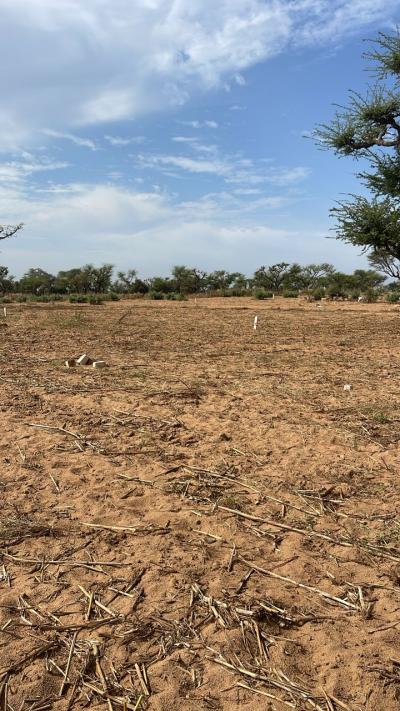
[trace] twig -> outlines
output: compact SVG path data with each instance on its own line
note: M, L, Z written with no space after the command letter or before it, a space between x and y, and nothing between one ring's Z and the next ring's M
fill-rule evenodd
M63 694L63 692L68 679L68 675L70 670L72 659L74 651L76 640L79 632L75 631L73 635L66 666L64 674L59 693L60 698Z
M348 601L330 594L315 587L300 583L290 578L274 573L252 563L239 555L239 560L252 569L270 577L280 580L296 587L310 591L326 599L330 600L350 609L359 610L358 606Z

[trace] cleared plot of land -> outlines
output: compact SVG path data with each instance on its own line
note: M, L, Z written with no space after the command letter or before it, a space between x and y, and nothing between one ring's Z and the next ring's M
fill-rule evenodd
M258 304L245 298L181 303L122 302L101 307L10 307L7 319L0 327L1 508L0 515L0 707L12 710L103 708L113 709L268 710L298 709L395 711L400 701L400 519L398 515L400 414L400 315L396 307L328 305L323 308L286 300ZM108 362L107 369L65 368L64 360L85 353ZM259 330L253 331L254 314L259 314Z

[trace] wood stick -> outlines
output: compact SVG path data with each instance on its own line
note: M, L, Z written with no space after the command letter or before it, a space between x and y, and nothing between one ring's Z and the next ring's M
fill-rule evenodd
M64 689L67 682L70 669L76 641L79 631L75 631L73 635L66 666L63 679L60 687L59 696L62 697Z
M328 535L313 531L309 531L277 522L272 519L267 519L242 512L238 510L220 505L218 505L217 508L228 512L243 518L250 520L264 523L275 527L284 530L292 531L310 537L317 537L335 544L336 545L340 545L346 547L351 547L354 545L346 541L335 539Z
M296 587L310 591L324 598L335 602L350 609L359 610L358 606L346 600L339 598L317 588L316 587L300 583L292 579L267 570L248 561L240 555L237 557L247 566L256 571L275 579L280 580Z

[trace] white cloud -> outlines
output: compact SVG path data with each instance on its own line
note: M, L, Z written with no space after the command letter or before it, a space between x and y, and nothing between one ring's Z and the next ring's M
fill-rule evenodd
M158 169L168 173L171 169L186 173L210 175L221 178L227 183L232 183L248 185L267 184L283 187L299 183L305 180L309 174L309 168L301 166L287 168L275 166L272 161L264 160L255 162L249 159L238 156L219 156L217 146L208 146L190 142L188 146L198 152L207 154L207 158L201 158L184 155L154 154L140 154L136 157L137 165L142 168L149 169Z
M178 143L192 143L197 141L198 140L194 137L180 136L173 136L171 140Z
M147 140L145 136L121 137L119 136L105 135L104 138L106 140L114 147L124 147L133 144L144 144Z
M216 121L212 120L198 121L200 120L192 120L188 121L181 120L179 123L186 126L196 129L207 128L214 128L214 129L218 128L218 124Z
M196 92L218 87L231 82L243 83L246 69L277 54L290 46L334 42L369 25L383 25L398 9L398 0L221 0L217 3L211 0L72 0L0 0L0 23L2 30L2 52L8 59L7 70L0 75L0 91L4 101L0 113L0 148L5 150L29 140L43 128L75 136L73 127L135 118L151 111L163 110L183 104ZM192 122L193 128L216 128L215 121Z
M71 133L58 131L51 129L43 129L42 133L52 138L67 140L80 147L84 147L88 148L93 151L95 151L98 149L95 142L90 139L81 137Z
M70 164L60 161L52 161L47 159L37 160L33 158L29 161L10 161L0 164L0 183L7 187L23 182L36 173L65 169Z
M280 214L274 219L274 210L283 206L286 198L259 198L241 203L240 198L229 193L213 193L197 201L177 203L173 196L157 192L141 192L112 185L96 185L75 184L67 186L55 186L47 192L29 196L20 185L0 191L0 213L5 222L25 221L26 227L18 237L3 247L2 262L7 264L12 272L18 274L32 266L40 266L53 272L88 262L98 263L111 262L118 268L135 267L145 276L165 272L175 263L184 263L211 270L217 268L238 269L250 273L261 264L279 261L333 261L339 265L351 262L351 250L333 240L324 240L327 230L315 226L314 222L294 228L281 228ZM353 251L353 262L359 266L359 259Z

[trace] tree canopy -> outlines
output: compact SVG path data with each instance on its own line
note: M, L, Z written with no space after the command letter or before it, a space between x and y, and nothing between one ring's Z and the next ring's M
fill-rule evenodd
M20 223L20 224L12 226L13 225L0 225L0 240L4 240L5 239L10 238L16 234L17 232L23 228L23 223Z
M319 145L332 150L339 156L350 156L367 164L369 168L359 171L357 175L370 192L370 197L354 196L340 202L331 210L337 222L337 238L360 248L368 254L371 265L396 278L400 277L400 32L389 35L382 33L372 42L372 50L365 53L364 57L369 63L368 67L374 79L364 96L351 90L347 106L338 108L331 122L317 127L314 135Z

